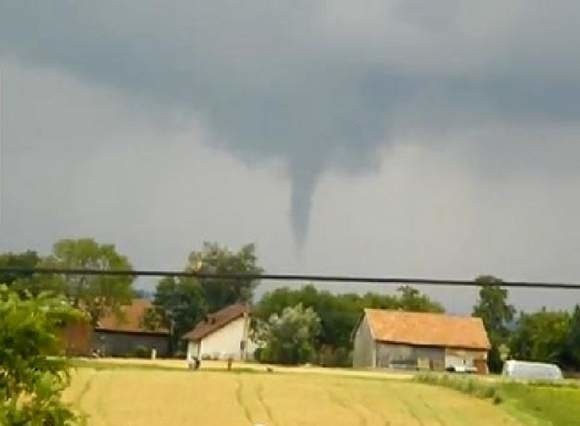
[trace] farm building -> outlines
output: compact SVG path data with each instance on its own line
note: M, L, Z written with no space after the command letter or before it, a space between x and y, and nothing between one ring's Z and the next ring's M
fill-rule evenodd
M244 360L249 358L253 353L253 345L249 338L250 320L250 312L247 306L240 304L234 304L208 315L191 330L182 337L188 341L187 352L187 359L197 358L202 359L225 359Z
M475 368L480 373L487 373L487 354L491 346L481 318L432 313L420 313L388 310L366 309L354 333L354 344L353 363L354 367L386 368L400 368L442 370L449 368Z
M152 305L150 301L146 299L134 299L130 305L123 306L122 311L122 316L118 318L114 315L109 315L102 319L92 332L92 347L107 356L125 356L134 354L140 348L150 350L155 349L158 356L167 356L169 353L169 331L165 329L149 330L144 327L143 323L143 319L146 312Z

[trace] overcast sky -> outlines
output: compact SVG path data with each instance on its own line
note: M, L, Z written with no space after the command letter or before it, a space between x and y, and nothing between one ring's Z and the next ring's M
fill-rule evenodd
M449 278L472 278L482 273L523 280L580 281L580 26L580 2L569 0L489 0L484 2L399 0L257 1L54 0L50 1L0 0L0 63L2 79L0 250L36 249L44 253L60 238L88 236L117 245L138 268L182 268L189 252L210 239L234 248L255 241L260 259L268 273L314 273ZM522 291L512 294L519 307L567 307L580 302L579 292ZM476 298L474 290L429 289L429 293L455 311L469 311Z

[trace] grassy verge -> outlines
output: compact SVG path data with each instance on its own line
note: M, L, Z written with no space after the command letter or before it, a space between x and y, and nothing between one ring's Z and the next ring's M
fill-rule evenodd
M490 399L494 404L498 404L502 402L501 396L495 383L490 383L479 380L476 378L467 376L463 377L435 374L419 374L415 376L415 380L424 383L441 386L454 389L463 393L484 399Z
M501 392L505 399L506 403L506 408L513 413L525 413L537 419L537 424L550 424L555 426L564 425L569 426L580 425L580 389L573 386L555 386L550 384L501 383Z
M421 374L416 376L417 381L424 383L447 387L483 399L488 399L495 404L499 404L507 411L526 425L567 426L580 425L580 387L577 383L565 382L558 383L550 382L532 382L528 383L501 381L490 382L474 377L468 377L432 374Z
M171 366L166 366L154 364L130 363L132 362L123 363L103 361L99 361L87 359L80 359L76 358L70 360L70 365L75 368L88 368L96 370L156 370L163 371L184 372L186 373L191 371L184 368L178 368ZM247 367L233 367L231 372L224 368L213 368L206 368L202 371L232 373L253 373L258 374L263 372Z

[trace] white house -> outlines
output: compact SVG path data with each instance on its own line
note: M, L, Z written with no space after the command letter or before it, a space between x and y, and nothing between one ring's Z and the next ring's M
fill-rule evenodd
M222 359L245 360L252 357L255 346L249 339L250 323L250 312L247 306L240 304L235 304L226 307L221 310L208 315L205 319L197 324L194 329L185 334L182 338L188 341L187 352L187 359L191 360L195 358L202 359Z

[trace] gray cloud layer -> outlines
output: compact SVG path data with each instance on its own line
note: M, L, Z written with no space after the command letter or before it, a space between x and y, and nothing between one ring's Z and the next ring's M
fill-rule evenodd
M537 0L490 1L473 4L452 0L427 3L418 0L305 2L301 1L259 1L244 5L230 0L160 2L149 0L135 2L104 0L98 2L63 0L47 2L0 0L0 55L31 66L56 67L94 84L121 90L148 105L163 105L188 111L204 120L215 144L249 163L283 161L291 181L291 222L297 242L302 245L307 235L312 200L322 172L335 169L348 173L365 173L378 167L378 151L384 146L415 138L433 150L445 149L440 142L451 131L465 134L465 157L461 159L495 176L511 170L558 173L578 168L577 130L572 125L580 119L580 29L580 6L576 1L562 0L548 3ZM552 139L562 129L570 129L565 135ZM484 128L502 129L485 134Z

